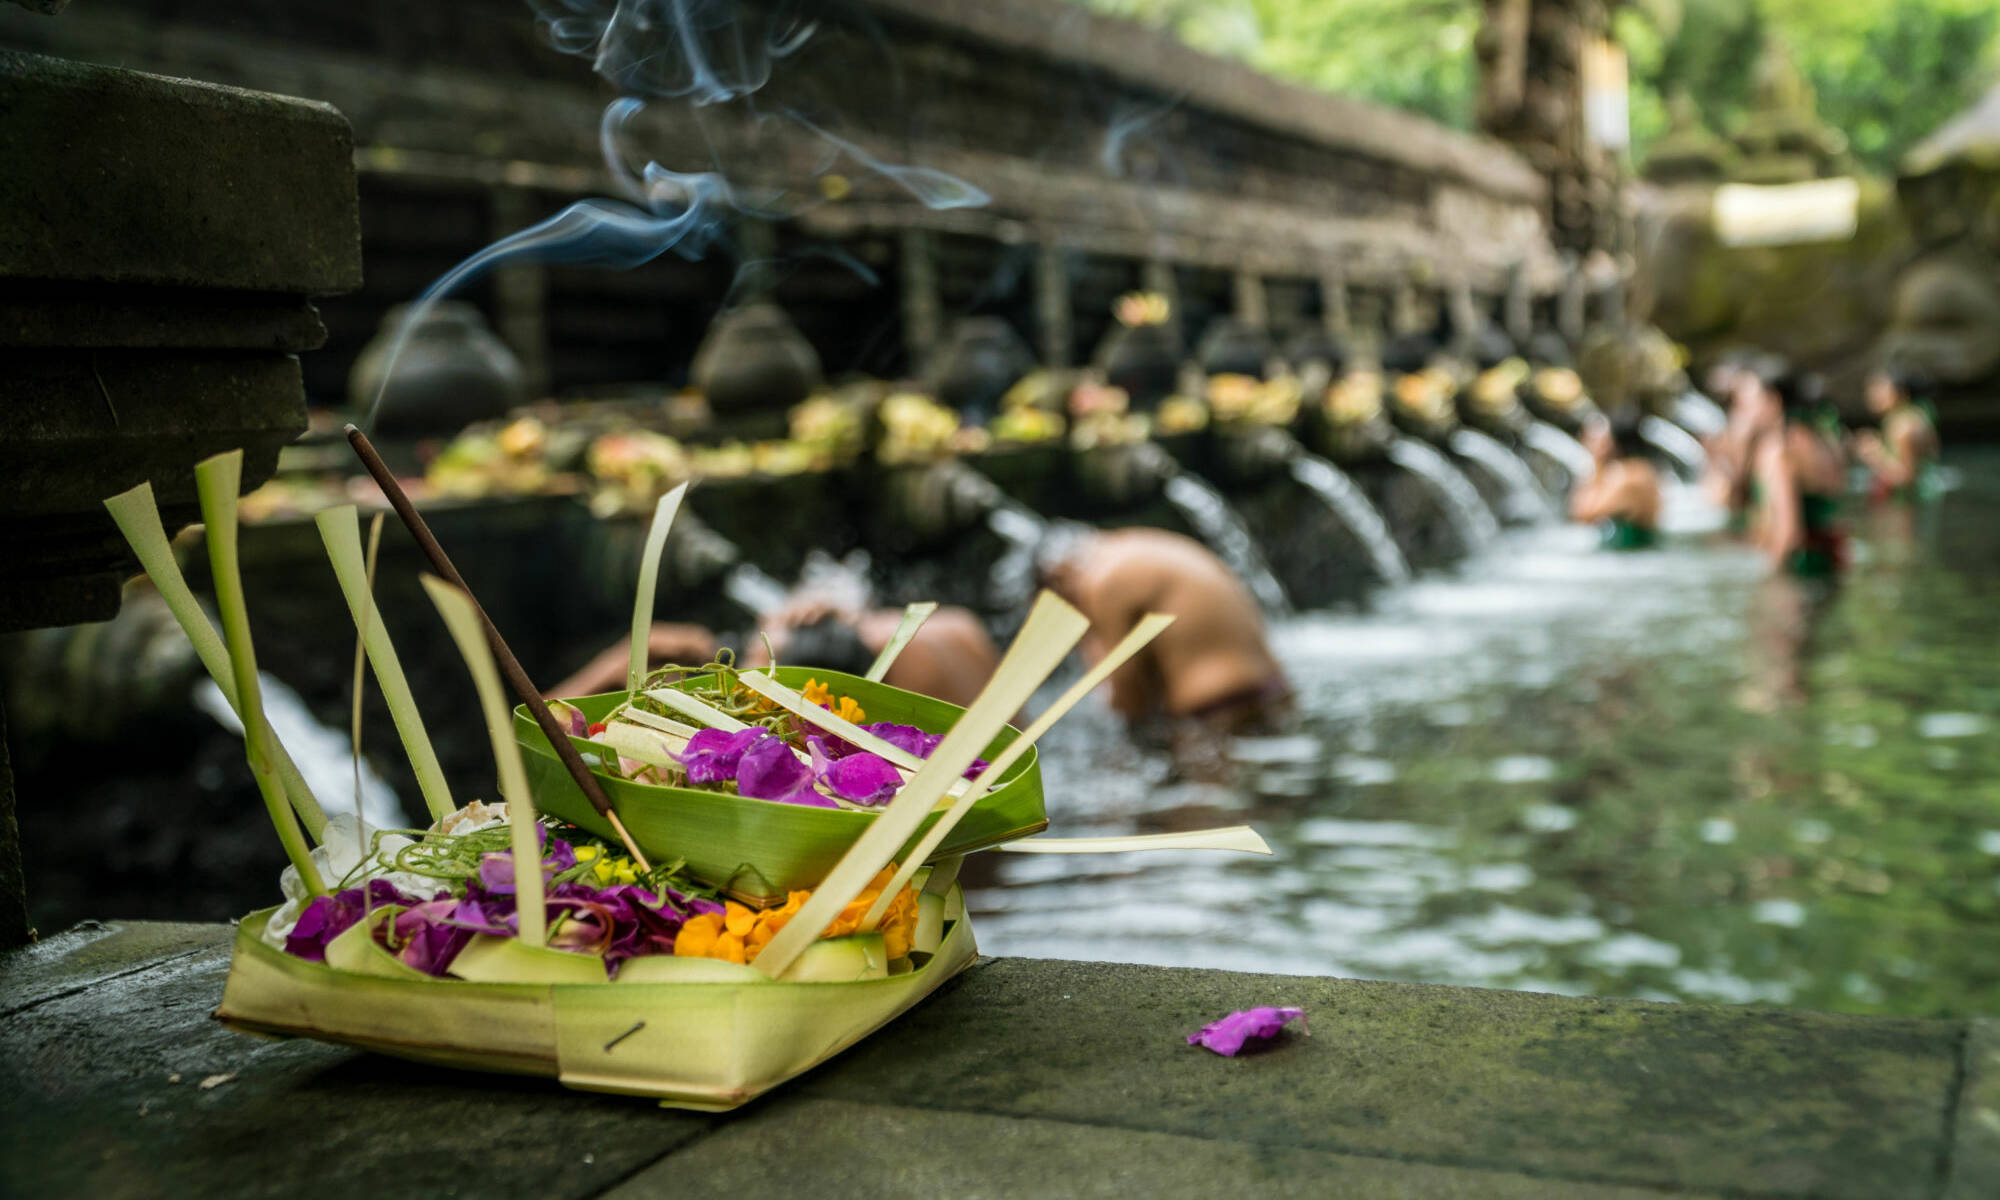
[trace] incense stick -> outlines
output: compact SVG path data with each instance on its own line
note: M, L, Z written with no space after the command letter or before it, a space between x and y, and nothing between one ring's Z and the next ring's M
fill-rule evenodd
M965 793L940 817L904 861L889 886L885 887L861 922L860 930L873 931L894 896L904 888L920 865L1014 763L1020 759L1035 742L1093 690L1173 622L1173 616L1149 613L1128 634L1021 733L972 783Z
M420 580L437 607L472 675L495 755L502 796L508 805L520 940L533 948L546 944L546 912L542 872L542 846L538 833L538 818L518 745L515 741L502 687L487 640L482 638L477 606L468 593L428 574Z
M891 859L930 813L933 806L1088 630L1089 619L1051 593L1043 593L988 685L959 718L916 775L863 832L792 919L780 930L752 964L771 978L780 978Z
M438 574L465 594L499 669L509 685L529 711L585 798L616 832L627 851L643 872L651 868L601 787L519 663L385 463L364 434L351 423L345 427L348 440Z
M940 606L933 601L908 604L897 628L863 677L872 682L882 681L897 658L914 638L921 627Z
M657 503L643 550L633 613L627 683L628 696L638 692L646 676L650 629L660 562L668 534L689 485L684 482L661 497Z

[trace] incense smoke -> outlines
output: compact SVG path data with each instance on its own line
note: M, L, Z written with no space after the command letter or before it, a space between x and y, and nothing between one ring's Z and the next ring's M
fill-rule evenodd
M365 425L372 425L411 332L443 297L501 263L526 262L632 269L670 252L697 260L719 241L735 216L781 221L825 201L811 185L842 157L903 189L930 209L984 206L990 197L975 185L933 168L886 162L790 104L760 108L757 94L770 82L775 64L802 52L819 31L827 8L784 0L747 15L734 0L528 0L550 45L562 53L590 59L594 70L622 93L606 108L599 126L599 148L621 198L580 199L543 221L496 241L452 268L416 297L396 333ZM706 135L705 114L727 111L754 138L770 127L801 132L824 150L805 178L736 183L711 138L708 169L678 172L647 156L636 170L626 147L636 139L632 123L651 101L685 105L688 124ZM781 152L759 160L785 161Z

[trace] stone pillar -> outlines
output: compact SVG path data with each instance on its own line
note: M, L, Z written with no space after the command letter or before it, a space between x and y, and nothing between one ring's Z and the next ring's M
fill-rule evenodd
M1620 205L1619 165L1615 154L1592 142L1586 127L1584 62L1588 47L1610 35L1610 4L1605 0L1484 0L1484 19L1475 46L1481 73L1475 107L1477 128L1518 150L1549 181L1550 197L1545 214L1553 241L1560 248L1580 253L1605 247L1602 214Z
M1344 271L1339 266L1330 266L1323 269L1320 276L1320 285L1322 297L1322 319L1325 330L1336 338L1345 338L1351 333L1352 319L1350 294Z
M1045 366L1058 369L1070 366L1073 360L1073 327L1065 257L1061 245L1046 240L1038 246L1035 277L1038 348Z
M543 396L548 390L550 353L546 311L547 269L539 262L514 260L494 268L495 329L520 361L528 395ZM533 197L525 190L503 187L492 192L492 233L495 240L526 228L537 219Z
M1557 327L1562 336L1574 345L1582 338L1587 318L1587 295L1585 274L1581 264L1573 260L1567 265L1563 288L1558 298Z
M927 230L906 227L901 234L899 253L904 342L910 373L918 372L942 339L943 309L933 243Z
M1262 277L1253 270L1239 270L1234 275L1234 315L1245 324L1255 329L1269 329L1270 316L1267 292Z
M1372 290L1350 298L1349 333L1352 351L1357 360L1379 364L1380 349L1388 334L1384 324L1388 316L1382 295Z
M1399 276L1393 285L1389 300L1389 308L1384 329L1385 337L1395 337L1418 330L1423 324L1420 302L1415 283L1407 276Z
M1480 311L1469 280L1457 279L1448 285L1445 297L1453 328L1452 349L1458 352L1469 352L1478 333L1485 327L1485 315Z
M1163 296L1167 299L1170 311L1178 319L1179 296L1177 275L1172 263L1161 259L1149 259L1142 264L1141 277L1142 287L1145 291Z
M1517 264L1509 273L1506 292L1503 301L1503 328L1518 347L1525 348L1534 331L1533 295L1530 289L1528 270L1524 264Z

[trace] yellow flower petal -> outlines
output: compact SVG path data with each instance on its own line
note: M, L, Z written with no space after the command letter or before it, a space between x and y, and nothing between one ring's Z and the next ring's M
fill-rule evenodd
M726 916L722 920L728 934L740 939L753 928L757 915L755 911L733 900L725 901Z

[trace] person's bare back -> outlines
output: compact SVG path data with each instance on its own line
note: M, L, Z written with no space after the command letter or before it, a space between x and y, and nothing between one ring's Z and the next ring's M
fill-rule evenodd
M1284 694L1283 673L1267 646L1261 611L1249 589L1212 552L1190 538L1154 528L1099 532L1085 540L1051 574L1050 583L1092 621L1084 648L1093 659L1101 656L1150 611L1174 615L1175 621L1142 653L1112 676L1112 707L1130 719L1151 715L1198 716L1238 702L1252 704Z

